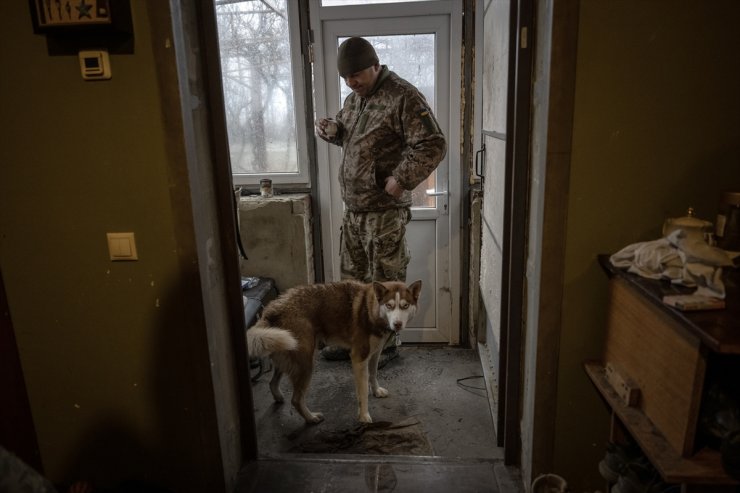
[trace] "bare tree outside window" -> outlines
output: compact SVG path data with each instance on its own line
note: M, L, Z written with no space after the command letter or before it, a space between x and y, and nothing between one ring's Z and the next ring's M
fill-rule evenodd
M298 169L296 137L296 120L288 18L286 0L215 0L223 81L224 97L232 170L234 174L296 173Z
M322 6L328 7L331 6L363 5L372 4L384 4L393 3L408 2L412 2L433 1L431 0L322 0Z

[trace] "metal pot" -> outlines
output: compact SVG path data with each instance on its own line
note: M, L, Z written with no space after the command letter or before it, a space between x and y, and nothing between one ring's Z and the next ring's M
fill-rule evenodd
M693 208L689 207L687 211L687 215L679 218L670 218L666 219L663 225L662 233L664 238L677 229L682 229L687 236L700 237L710 245L714 245L714 228L711 222L695 217Z

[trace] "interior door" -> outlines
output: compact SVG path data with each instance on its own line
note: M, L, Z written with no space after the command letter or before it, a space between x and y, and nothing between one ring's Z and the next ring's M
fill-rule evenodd
M432 177L415 190L411 221L407 228L407 242L412 255L407 274L407 281L422 280L421 309L404 332L402 339L406 343L427 342L459 343L459 213L460 209L459 176L459 154L455 142L459 141L459 125L451 126L450 121L459 121L459 82L459 63L450 64L451 55L459 54L459 36L456 50L450 49L451 33L451 14L345 20L331 19L320 22L321 38L321 56L318 65L322 65L323 84L317 80L317 87L323 88L323 94L317 94L317 113L332 116L336 114L349 91L336 72L336 56L338 45L348 36L363 36L375 45L381 62L420 89L427 99L448 140L448 153ZM339 279L339 233L343 210L337 177L341 158L341 148L319 141L318 155L322 208L323 227L324 260L327 279ZM409 57L417 61L413 64L408 62Z
M483 0L483 39L482 138L485 151L484 194L482 217L481 275L480 286L488 320L486 339L489 354L498 361L489 362L496 371L494 411L498 443L503 446L506 464L518 464L521 459L521 419L522 357L525 296L527 273L530 269L527 256L528 247L531 134L532 122L533 54L531 36L535 9L533 0Z
M491 393L493 400L493 415L497 438L503 439L501 406L505 383L502 377L505 369L506 347L506 332L502 330L501 323L506 295L506 257L507 251L506 218L507 204L510 200L509 173L507 165L507 125L510 65L510 28L511 2L507 0L479 0L478 11L483 12L483 49L478 51L482 63L482 99L481 103L482 123L482 144L485 151L485 163L483 187L484 193L483 207L481 213L481 258L487 260L481 262L480 288L487 315L486 334L486 351L480 351L490 359L487 363L494 369Z

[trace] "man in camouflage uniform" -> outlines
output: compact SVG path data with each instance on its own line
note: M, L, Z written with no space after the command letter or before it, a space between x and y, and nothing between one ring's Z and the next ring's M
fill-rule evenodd
M332 123L324 117L316 121L316 133L323 140L342 147L342 161L339 172L340 189L345 206L340 244L341 278L356 279L363 282L397 280L406 281L406 269L410 259L405 237L406 226L411 217L411 191L432 173L447 153L445 138L423 95L412 85L380 63L372 45L364 38L352 37L341 43L338 53L338 73L352 91Z

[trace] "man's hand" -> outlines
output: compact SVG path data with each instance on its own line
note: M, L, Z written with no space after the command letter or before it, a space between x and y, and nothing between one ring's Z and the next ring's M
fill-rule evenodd
M315 121L315 127L316 135L322 139L327 141L331 141L335 139L337 131L336 123L326 118L320 118ZM330 131L333 130L333 133Z
M315 128L316 134L320 137L326 137L326 135L325 130L328 123L328 119L324 118L320 118L315 121Z
M385 187L384 189L386 193L392 196L397 199L400 198L402 194L405 190L398 184L396 180L393 176L390 176L385 179Z

